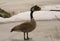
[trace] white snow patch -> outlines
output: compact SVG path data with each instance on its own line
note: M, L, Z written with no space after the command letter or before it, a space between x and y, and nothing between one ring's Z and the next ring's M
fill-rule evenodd
M60 12L48 11L37 11L33 13L33 15L36 21L37 20L42 20L55 19L56 18L55 15L59 18L60 18ZM9 18L1 18L0 16L0 22L7 22L16 21L29 20L30 20L30 11L28 11L26 12L20 13Z

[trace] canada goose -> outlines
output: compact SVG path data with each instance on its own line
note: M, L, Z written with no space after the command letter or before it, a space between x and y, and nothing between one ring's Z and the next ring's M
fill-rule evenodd
M33 6L30 10L31 11L30 16L31 20L29 22L25 22L16 26L10 30L12 31L10 32L15 31L20 31L24 33L24 40L29 40L28 33L32 31L36 28L36 23L33 17L33 12L35 11L39 11L41 8L38 6L37 5ZM27 35L27 39L25 35L25 33Z

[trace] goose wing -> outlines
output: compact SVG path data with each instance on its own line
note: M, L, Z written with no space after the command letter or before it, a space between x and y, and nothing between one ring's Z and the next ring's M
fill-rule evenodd
M26 22L22 24L19 26L19 29L24 32L27 32L31 30L32 26L33 26L31 22Z

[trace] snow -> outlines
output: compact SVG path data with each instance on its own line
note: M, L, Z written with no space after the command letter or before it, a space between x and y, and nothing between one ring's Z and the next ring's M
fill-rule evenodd
M60 5L46 5L41 7L43 11L38 11L34 12L33 17L34 15L35 20L47 20L52 19L56 19L55 14L59 19L60 17L60 12L52 11L48 11L51 10L60 10ZM30 11L25 11L27 12L18 13L18 14L13 16L9 18L4 18L0 17L0 23L4 22L2 23L7 22L17 21L30 20Z
M59 19L60 17L60 12L48 11L37 11L33 13L33 15L36 21L37 20L47 20L52 19L56 19L55 14ZM0 22L6 22L17 21L30 20L30 11L26 11L28 12L23 12L13 16L9 18L4 18L0 17Z

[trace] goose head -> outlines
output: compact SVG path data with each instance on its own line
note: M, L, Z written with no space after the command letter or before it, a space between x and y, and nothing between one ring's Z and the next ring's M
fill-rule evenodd
M30 10L31 11L38 11L42 9L38 6L37 5L33 6Z

